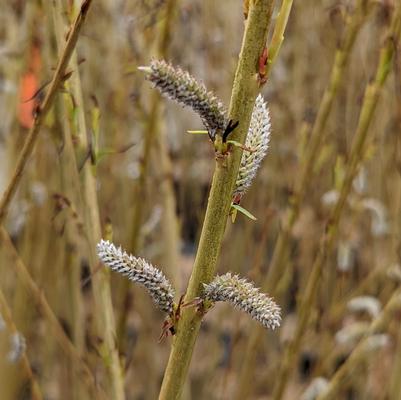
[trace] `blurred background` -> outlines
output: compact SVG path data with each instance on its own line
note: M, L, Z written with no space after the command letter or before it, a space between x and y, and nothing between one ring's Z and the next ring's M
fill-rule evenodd
M165 316L156 310L145 291L114 274L107 275L96 259L95 246L102 236L160 267L183 295L192 268L214 167L214 150L206 136L188 134L187 130L203 129L199 116L159 96L136 67L148 64L152 58L163 58L189 71L228 105L244 27L244 14L242 1L182 0L95 0L91 8L68 70L69 75L45 122L0 235L0 399L90 399L92 384L111 397L108 369L115 364L111 351L119 356L127 399L156 399L170 349L171 337L157 343ZM262 92L270 107L272 130L269 152L252 187L240 204L258 218L254 222L239 213L234 224L229 221L217 272L237 272L266 288L282 307L282 327L274 332L259 331L256 321L226 305L217 304L206 316L195 348L183 399L271 399L286 349L295 331L298 315L296 303L301 300L328 220L335 205L349 165L352 142L356 132L366 85L373 80L397 0L366 1L306 0L294 2L280 53ZM368 131L358 170L341 211L341 221L322 268L317 295L299 348L293 356L283 399L312 399L347 359L357 343L400 285L401 229L401 74L398 48L394 56ZM54 71L80 1L0 0L0 193L5 191L38 106ZM397 343L401 312L395 307L370 348L363 351L349 379L343 382L335 399L401 399L401 344ZM352 37L340 79L331 88L332 101L319 134L320 142L306 180L302 177L315 122L338 55L346 37ZM303 196L285 242L274 287L265 281L278 240L286 226L302 178ZM88 384L79 364L83 362L91 373ZM275 1L272 29L282 2ZM259 337L252 346L250 337Z

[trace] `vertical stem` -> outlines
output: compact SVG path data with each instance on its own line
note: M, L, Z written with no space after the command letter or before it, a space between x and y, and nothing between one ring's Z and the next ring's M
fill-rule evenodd
M87 162L84 166L81 186L84 208L85 230L87 234L89 258L92 275L93 292L95 300L95 307L94 318L97 332L102 344L100 351L107 372L109 393L116 400L125 400L123 373L115 340L115 323L114 312L112 304L109 277L109 271L105 269L97 270L99 262L96 253L96 245L100 240L102 236L98 202L96 190L96 179L91 165ZM78 136L80 145L85 152L88 148L88 135L85 118L85 108L76 53L74 50L71 56L71 66L75 72L70 78L69 85L76 104ZM60 0L55 1L56 13L62 13L63 8ZM62 31L58 29L58 39L62 38ZM60 24L56 24L56 30Z
M388 392L389 396L389 400L401 400L401 378L400 380L401 372L401 329L398 335L396 352L395 354L394 365L390 382L390 387ZM394 214L395 221L398 221L395 228L394 249L391 253L398 254L398 262L401 263L401 186L400 177L401 171L400 167L401 167L400 161L398 161L398 193L391 195L397 198L397 201ZM399 68L401 57L400 52L398 52L398 57L396 56L394 64L395 81L397 82L396 90L396 98L397 122L394 129L401 133L401 72ZM401 139L399 134L396 144L399 150L399 157L401 157Z
M327 388L317 398L317 400L333 400L338 398L338 392L341 388L341 387L360 361L366 356L366 351L369 344L369 338L373 335L382 332L388 325L395 311L399 310L401 306L401 289L397 289L393 294L381 312L371 323L364 336L355 347L347 359L336 372L331 379ZM398 400L401 393L397 392L398 397L391 398L391 400Z
M263 290L274 295L280 278L282 274L282 268L290 239L293 226L298 219L301 203L309 187L312 173L324 136L324 130L335 98L343 78L345 68L358 33L366 17L367 13L363 0L359 0L353 14L349 17L342 44L336 51L333 65L328 84L324 93L313 127L310 140L307 149L307 153L301 171L301 177L297 181L293 196L282 227L277 238L268 272L263 282ZM251 386L250 379L256 357L258 345L261 339L262 330L256 325L251 330L246 346L245 356L242 364L236 400L245 398Z
M328 85L324 93L312 131L305 160L302 166L301 177L297 181L290 207L288 211L286 220L280 233L275 247L271 264L263 286L265 291L272 292L277 284L279 279L284 255L287 248L292 228L297 220L301 203L309 187L310 179L319 151L324 135L324 130L332 108L333 103L343 78L344 71L354 43L367 14L365 0L359 0L353 15L349 16L347 27L341 47L336 51L334 62Z
M140 233L146 200L146 192L151 154L153 147L157 150L157 157L160 161L161 185L161 195L163 206L162 222L163 250L165 257L163 264L166 268L167 274L177 288L179 287L177 265L178 267L179 237L178 225L175 211L176 207L171 177L171 164L168 153L165 136L161 130L162 106L160 94L152 90L151 97L151 102L146 129L144 133L144 152L135 197L130 246L130 252L137 255L140 251L141 241ZM166 59L168 55L171 32L175 19L175 15L179 0L167 0L165 6L165 13L160 24L160 32L156 44L156 58ZM127 298L130 285L130 281L124 279L120 296L122 305L118 323L118 336L120 345L123 350L127 316L129 311Z
M397 341L397 349L396 351L394 365L391 378L390 385L389 396L389 400L401 400L401 378L400 380L401 372L401 330L399 330Z
M230 208L232 193L238 171L241 155L240 149L236 148L224 159L217 159L216 163L204 221L197 253L193 269L187 290L186 300L190 300L200 295L203 288L202 284L210 282L214 275ZM269 0L260 0L251 3L244 33L242 46L236 71L233 86L229 112L229 118L240 123L238 129L234 131L232 139L244 143L246 136L254 103L258 89L258 62L266 42L273 2ZM172 348L162 384L159 400L178 400L181 396L202 318L194 309L189 308L184 310L177 328L177 334L173 341Z
M43 397L30 365L28 358L25 351L21 358L21 365L24 373L28 378L30 382L31 390L31 395L33 400L42 400ZM2 316L8 328L11 333L16 333L18 330L14 323L11 312L1 288L0 289L0 317ZM0 376L4 378L7 376L3 371ZM10 384L8 381L7 386ZM3 384L7 384L4 381Z
M292 8L293 0L283 0L279 13L277 17L272 37L268 51L268 57L266 69L267 71L267 75L269 76L273 65L276 60L278 54L280 50L282 43L284 39L284 34L288 21L289 16Z
M104 396L97 384L89 368L67 336L64 330L50 306L43 292L35 283L26 267L20 259L16 250L13 245L11 240L4 228L0 226L0 246L4 246L9 251L14 268L19 280L24 285L41 312L43 316L47 321L54 337L68 357L74 362L75 368L80 377L92 393L95 399L104 399Z
M314 262L305 292L298 307L298 319L294 337L285 349L283 361L280 367L273 394L273 400L280 400L283 396L290 372L300 348L301 340L313 311L316 294L318 290L321 273L328 255L333 247L336 238L340 218L353 181L356 175L358 166L363 156L369 126L373 116L380 94L381 89L388 75L398 39L401 31L401 4L394 14L389 33L381 50L379 61L374 80L367 85L350 156L350 161L347 167L345 178L341 186L339 198L334 209L330 215L317 257Z
M162 229L163 251L163 263L166 267L166 270L173 282L176 288L180 288L179 261L179 229L176 214L176 203L172 178L172 166L168 151L166 133L160 126L156 133L157 145L156 147L158 160L160 160L161 181L161 194L163 205L163 209L161 225ZM179 1L177 0L168 0L166 4L166 13L164 25L162 29L157 51L160 58L166 59L168 56L169 44L171 35L171 31L175 20L175 16ZM150 118L157 118L157 116L153 116Z

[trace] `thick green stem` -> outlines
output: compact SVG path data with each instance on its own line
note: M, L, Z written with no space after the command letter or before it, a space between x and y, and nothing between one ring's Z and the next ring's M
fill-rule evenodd
M231 153L222 159L217 160L203 226L198 249L192 273L187 290L186 300L189 301L201 294L203 288L202 284L209 282L214 276L231 204L233 187L237 176L241 155L240 149L236 148ZM258 62L266 42L273 1L269 0L253 2L250 7L245 29L241 51L233 85L229 114L229 118L235 121L239 121L239 127L234 131L232 139L244 144L254 103L258 89ZM192 308L187 308L184 312L179 322L164 377L159 398L161 400L175 400L180 398L188 370L193 350L200 327L202 316Z

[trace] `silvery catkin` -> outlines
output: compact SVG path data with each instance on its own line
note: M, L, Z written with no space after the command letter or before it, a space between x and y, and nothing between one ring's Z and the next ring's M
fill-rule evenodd
M120 273L129 279L140 284L146 288L159 309L171 315L173 311L174 299L175 292L171 284L162 272L150 264L146 260L128 254L124 251L108 241L101 240L97 247L97 252L100 260L113 270Z
M222 301L231 303L235 307L249 314L254 319L260 322L266 328L274 329L280 325L281 316L280 315L280 308L270 297L263 293L250 282L230 273L215 277L213 281L208 284L204 284L204 291L203 298L210 301L215 302Z
M182 70L180 67L175 67L163 60L153 60L148 67L139 67L139 69L145 72L148 80L165 96L181 104L192 108L200 117L210 136L214 138L217 131L224 131L227 124L226 110L222 102L211 92L206 89L205 85L199 82L187 72Z
M271 128L269 112L266 103L260 93L255 102L252 114L249 128L245 144L246 149L243 152L239 170L233 194L234 202L239 202L242 197L250 186L259 168L261 163L267 152L270 138L270 134Z

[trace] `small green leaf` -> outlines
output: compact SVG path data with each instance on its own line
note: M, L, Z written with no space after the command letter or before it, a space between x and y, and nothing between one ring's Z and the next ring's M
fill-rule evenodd
M194 134L208 134L208 131L206 130L187 130L187 133Z
M116 150L109 148L105 148L103 149L99 149L96 154L96 160L99 161L104 157L110 155L112 155L118 153Z
M230 209L230 214L232 223L235 223L236 218L237 214L237 210L232 207L231 211Z
M257 220L257 218L253 215L250 212L239 205L235 204L232 204L231 207L240 212L246 216L250 219L253 220Z
M240 142L233 140L228 140L227 143L231 144L237 147L243 148L243 146Z

